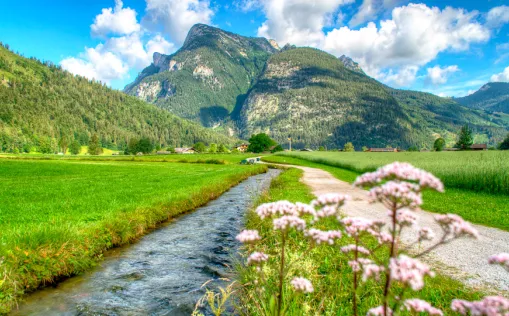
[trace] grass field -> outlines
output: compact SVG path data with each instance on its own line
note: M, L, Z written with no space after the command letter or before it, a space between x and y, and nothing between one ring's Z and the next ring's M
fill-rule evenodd
M191 210L217 197L229 188L249 176L266 170L265 166L163 163L153 162L51 160L18 160L0 159L0 259L0 313L8 311L22 294L62 277L79 273L91 267L106 249L130 242L160 222L180 213Z
M455 213L474 223L498 228L509 231L509 210L508 195L503 193L492 194L485 191L477 191L473 189L463 189L452 186L446 182L446 190L445 194L429 191L424 192L424 202L423 209L439 213ZM348 169L336 161L345 154L351 164L353 157L357 157L361 164L367 165L363 159L375 159L379 154L384 164L393 161L387 161L388 157L397 158L402 158L415 157L421 154L431 159L431 154L444 154L438 153L397 153L398 157L392 154L387 156L383 153L343 153L325 153L317 152L313 153L301 153L281 154L264 157L263 161L299 165L323 169L329 172L337 178L352 183L361 171L354 171L352 166ZM453 158L457 161L463 159L459 156L463 154L476 156L479 152L470 152L460 153L456 152L457 157ZM372 163L371 167L365 167L367 171L374 169L376 164ZM431 165L438 165L440 160L428 163ZM418 157L416 165L423 159ZM504 171L506 175L509 167L505 167ZM430 167L426 167L428 171L433 172ZM363 158L362 155L368 155L368 158ZM504 156L496 155L497 159ZM459 165L456 170L461 171ZM325 161L323 157L329 157ZM446 165L450 161L444 161ZM501 153L506 155L509 153Z
M310 294L287 299L284 305L287 310L287 315L352 315L350 287L352 274L345 257L337 248L328 246L316 247L309 251L303 235L291 233L287 246L287 259L292 263L287 278L298 275L308 278L313 284L315 291ZM470 300L476 300L482 297L483 293L468 289L459 282L439 274L434 278L426 278L426 286L422 291L407 293L405 298L420 298L443 310L446 315L454 314L450 309L451 299L458 298ZM240 288L240 298L243 307L251 314L260 315L260 306L270 300L270 296L277 291L277 268L279 264L280 256L274 255L264 267L263 272L268 281L263 284L264 289L260 295L253 285L253 268L238 267L241 283L247 285ZM289 169L273 180L268 194L261 199L258 204L282 200L288 200L292 202L310 202L313 197L308 187L299 181L303 171L296 169ZM279 241L269 219L262 222L254 212L249 212L246 225L248 229L258 229L265 238L256 247L256 251L261 251L270 255L277 252ZM382 282L369 281L363 284L360 292L365 294L360 298L360 306L359 315L366 315L368 309L380 305L383 291ZM338 223L332 220L323 224L322 230L338 229ZM287 281L286 293L293 292ZM339 246L345 245L350 242L343 239Z

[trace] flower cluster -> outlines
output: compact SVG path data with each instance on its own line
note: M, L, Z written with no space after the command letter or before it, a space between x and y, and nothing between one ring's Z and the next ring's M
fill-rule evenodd
M302 277L295 277L291 282L291 284L293 287L295 291L305 293L311 293L315 290L314 289L311 282L308 280Z
M247 264L250 265L258 265L267 261L269 256L261 252L254 252L248 257L247 262Z
M287 231L288 229L293 228L302 231L306 228L306 221L300 218L301 217L295 216L286 215L279 218L275 218L273 221L273 226L275 230Z
M401 226L414 226L417 222L417 216L412 212L408 210L403 209L396 211L396 222ZM392 216L392 211L389 211L389 216Z
M431 229L427 227L424 227L420 229L418 233L419 239L418 239L419 241L428 240L432 240L435 238L435 234L434 233Z
M425 313L429 315L436 316L442 316L443 312L440 310L432 306L428 302L418 299L408 299L404 301L403 308L404 309L410 312L417 313L415 314L421 313Z
M418 208L423 203L422 196L420 192L420 188L417 184L406 182L389 181L382 185L374 187L369 191L369 197L371 202L380 202L384 203L388 202L395 203L402 207L408 207L414 209Z
M367 316L391 316L393 315L393 311L389 308L387 314L388 315L385 315L383 306L380 306L373 308L368 311Z
M461 300L453 300L451 307L452 310L462 315L496 316L497 315L505 316L509 315L509 299L499 296L488 296L483 299L484 300L472 302Z
M260 240L261 238L258 231L256 230L243 230L241 233L236 236L236 239L242 243L247 244L251 244L256 242Z
M443 183L437 178L430 173L412 166L411 164L407 163L394 162L394 163L381 167L374 172L363 174L357 178L354 184L355 186L364 187L371 187L376 186L386 181L398 180L399 181L408 181L417 183L422 189L429 188L440 192L444 191Z
M424 286L424 277L427 275L433 277L434 273L430 269L428 266L418 260L409 257L405 255L400 255L399 258L391 258L389 266L391 274L390 276L392 280L398 281L410 287L415 291L422 289Z
M380 265L378 265L372 262L368 263L369 262L365 262L365 264L363 264L363 269L362 278L365 283L369 278L373 278L377 280L379 280L381 273L385 271L385 267Z
M364 232L377 236L379 234L379 230L381 223L371 220L363 218L357 217L347 217L341 220L347 234L352 237L357 238Z
M326 243L330 245L332 245L333 244L335 239L339 239L343 236L342 235L341 231L323 231L316 229L309 229L304 232L305 236L310 238L313 243L317 244Z
M368 255L370 254L370 251L367 249L361 246L350 244L352 245L349 245L341 247L341 251L344 253L355 252L357 252L361 254Z
M455 214L446 214L444 215L436 215L435 219L441 226L448 235L452 235L452 237L456 238L464 236L470 236L476 238L479 236L478 231L469 223L463 220L463 218Z
M509 253L502 253L500 254L494 255L490 257L488 261L489 261L490 264L497 264L502 266L507 270L509 271Z

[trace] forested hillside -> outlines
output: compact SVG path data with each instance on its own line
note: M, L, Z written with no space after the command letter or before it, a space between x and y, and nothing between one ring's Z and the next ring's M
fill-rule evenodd
M509 113L509 83L505 82L492 82L486 84L474 93L468 96L460 98L454 99L461 104L471 108L487 110L493 112L500 112Z
M4 152L17 152L37 150L40 146L49 147L54 151L58 151L58 143L64 138L68 143L75 139L85 146L93 134L98 134L103 147L123 150L130 138L148 138L156 144L176 146L193 144L198 141L231 144L234 140L191 122L186 121L166 111L98 83L71 74L50 63L44 64L34 59L25 58L15 54L2 45L0 49L0 150Z
M243 97L262 71L266 61L271 54L277 51L265 38L252 38L244 37L202 24L198 24L192 27L182 48L172 55L154 54L154 63L143 71L133 84L126 86L125 91L142 99L151 102L180 116L200 122L205 126L212 127L218 125L228 118L236 104L243 101Z

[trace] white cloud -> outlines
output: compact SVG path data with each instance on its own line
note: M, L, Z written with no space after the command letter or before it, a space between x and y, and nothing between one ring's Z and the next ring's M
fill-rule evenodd
M262 0L236 0L238 1L234 1L234 6L239 10L246 12L252 11L258 9L262 6L261 1Z
M89 79L93 79L109 83L111 80L123 78L128 73L129 69L122 61L119 57L110 52L103 52L99 49L91 48L86 48L85 52L81 54L79 58L71 57L65 59L60 62L62 68L69 71L74 74L83 76Z
M450 75L460 70L457 65L454 65L442 68L438 65L437 65L431 68L427 68L427 74L426 79L427 83L430 83L434 85L445 84L447 81Z
M406 66L399 69L399 71L395 72L391 69L386 73L380 73L377 77L387 83L391 83L397 86L402 87L407 86L414 82L418 71L420 67L414 66Z
M378 79L389 78L396 82L405 83L411 83L413 68L422 66L435 59L439 53L447 50L456 51L463 51L468 49L472 43L486 42L490 37L490 31L476 21L478 11L469 12L462 9L456 9L448 7L443 10L435 7L430 8L423 4L408 4L410 5L396 8L392 11L392 19L381 21L379 27L373 22L358 30L353 30L347 27L332 30L326 36L324 47L325 50L337 56L344 54L359 62L366 72ZM388 73L384 74L383 69L390 69ZM400 78L394 77L401 71Z
M488 12L486 20L488 26L496 28L501 26L509 22L509 6L504 5L502 6L494 7Z
M172 40L180 44L183 43L190 28L195 24L199 23L210 24L214 13L210 6L209 1L203 0L146 0L147 4L146 9L146 14L142 20L149 28L158 30L161 25L163 30L169 35Z
M136 11L129 8L123 8L123 2L120 0L115 0L115 8L106 8L102 9L102 13L96 16L94 23L91 26L92 35L104 37L110 34L125 35L140 31L140 26L137 21L136 16Z
M494 82L509 82L509 67L507 67L501 73L495 74L491 77L491 81Z
M353 2L353 0L262 0L263 8L267 19L258 30L258 36L274 39L281 44L289 43L300 46L307 46L320 47L325 39L323 28L332 24L334 19L334 14L340 5Z
M387 11L392 9L406 0L364 0L359 8L357 12L352 18L349 23L349 27L354 27L362 24L366 22L371 21L378 17L381 14Z

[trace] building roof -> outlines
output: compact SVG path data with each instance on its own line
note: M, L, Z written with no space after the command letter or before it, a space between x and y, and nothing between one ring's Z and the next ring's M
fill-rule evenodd
M487 149L487 144L473 144L471 147L471 149Z

